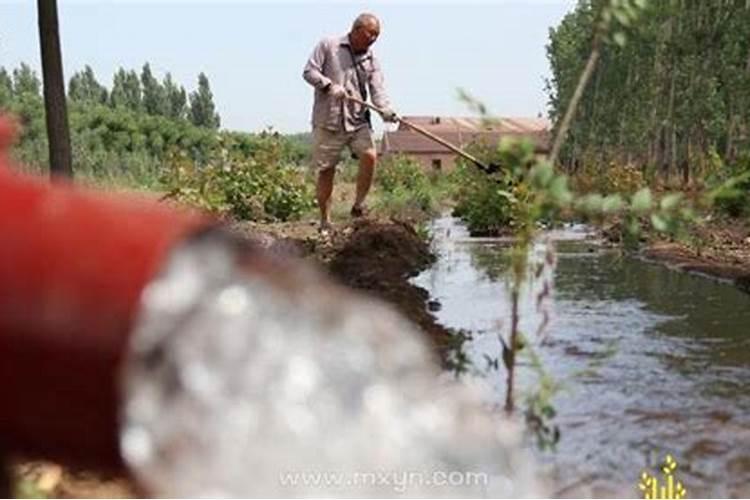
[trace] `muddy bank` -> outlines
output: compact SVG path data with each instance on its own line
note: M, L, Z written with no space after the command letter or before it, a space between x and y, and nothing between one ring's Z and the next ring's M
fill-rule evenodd
M428 243L421 238L410 225L396 221L386 223L380 222L366 222L355 225L350 236L334 255L327 266L332 276L341 283L352 288L370 293L394 306L421 329L433 343L440 354L444 354L450 343L452 337L448 329L439 324L428 310L429 295L427 291L409 282L408 278L413 277L433 263L435 258L430 251Z
M701 274L730 282L745 292L750 293L750 227L748 223L736 220L716 220L705 226L694 230L692 236L693 244L654 239L639 253L643 258L662 263L680 270Z

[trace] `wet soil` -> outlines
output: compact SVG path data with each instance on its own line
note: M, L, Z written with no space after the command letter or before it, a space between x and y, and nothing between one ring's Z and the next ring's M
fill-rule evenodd
M690 244L653 238L640 253L642 257L688 272L696 273L730 282L745 292L750 293L750 223L735 219L714 219L708 224L693 231L692 238L694 243Z

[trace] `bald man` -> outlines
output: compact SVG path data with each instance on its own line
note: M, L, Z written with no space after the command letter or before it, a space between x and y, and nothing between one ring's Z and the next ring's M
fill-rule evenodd
M317 44L304 69L303 78L315 88L312 118L313 132L313 154L312 167L317 173L317 200L320 211L320 233L326 236L331 231L330 209L335 171L342 151L347 146L359 159L359 169L357 181L356 196L351 211L352 217L360 217L366 214L365 199L371 186L376 162L376 155L369 112L366 107L346 99L347 94L367 102L368 94L374 104L384 110L382 117L385 121L394 122L399 118L391 108L385 89L380 65L371 48L380 33L380 23L377 17L365 12L355 19L349 33L343 36L324 39Z

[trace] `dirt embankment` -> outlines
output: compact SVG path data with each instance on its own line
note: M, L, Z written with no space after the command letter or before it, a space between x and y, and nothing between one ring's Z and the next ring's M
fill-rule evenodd
M659 262L684 271L698 273L729 281L744 291L750 293L750 224L736 220L715 220L708 224L694 230L693 236L694 244L689 244L660 240L651 241L640 254L645 258Z

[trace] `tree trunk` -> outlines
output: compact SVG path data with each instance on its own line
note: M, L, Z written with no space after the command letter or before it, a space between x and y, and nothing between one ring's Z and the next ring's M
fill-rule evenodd
M56 0L37 0L42 67L46 122L48 136L50 171L52 178L60 177L69 179L73 177L71 154L70 135L67 114L63 72L61 56Z

